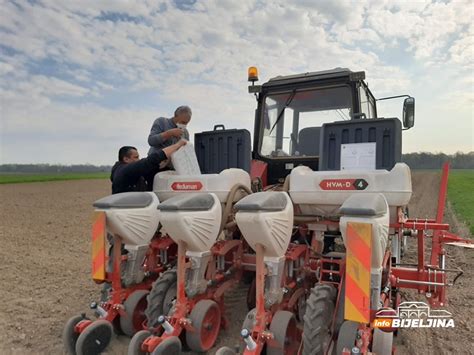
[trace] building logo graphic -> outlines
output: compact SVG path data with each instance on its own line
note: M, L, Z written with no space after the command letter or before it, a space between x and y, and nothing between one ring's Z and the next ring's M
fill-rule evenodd
M454 328L454 320L451 313L445 310L431 310L428 304L421 302L402 302L396 311L390 308L382 308L376 313L376 317L373 323L374 327L380 328L382 330L394 330L397 328Z

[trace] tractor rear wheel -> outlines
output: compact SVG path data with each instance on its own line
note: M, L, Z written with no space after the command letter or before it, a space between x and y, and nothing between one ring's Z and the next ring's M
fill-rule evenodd
M335 288L331 285L327 284L319 284L312 288L306 303L306 311L304 317L303 344L303 355L317 355L324 354L330 342L331 338L330 328L334 311L334 305L337 293Z
M169 309L165 307L165 300L167 293L171 288L177 281L177 275L175 270L167 270L154 282L151 290L147 297L147 305L145 313L147 320L148 327L155 327L158 325L157 322L159 316L164 315L168 313Z

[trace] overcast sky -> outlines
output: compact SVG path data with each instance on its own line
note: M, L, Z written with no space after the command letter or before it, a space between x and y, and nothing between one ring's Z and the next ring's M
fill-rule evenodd
M474 150L473 105L474 58L473 53L473 1L396 2L392 1L260 1L246 0L182 1L82 0L0 1L0 29L1 163L79 163L112 164L121 145L136 145L144 156L147 150L147 137L154 117L171 116L177 105L188 104L194 112L190 127L191 136L222 122L227 128L253 128L254 97L247 93L247 67L255 64L259 69L261 83L274 76L344 67L354 70L365 70L368 83L376 97L408 93L416 98L416 123L414 128L404 133L403 152L426 151L451 153ZM402 105L401 101L379 104L379 115L400 117Z

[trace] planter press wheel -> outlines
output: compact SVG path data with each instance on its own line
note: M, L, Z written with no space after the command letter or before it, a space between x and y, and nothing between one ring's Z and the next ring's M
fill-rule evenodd
M138 331L142 329L144 320L146 319L145 310L147 306L147 295L150 293L146 290L138 290L131 293L125 301L123 305L124 306L125 314L122 316L120 316L120 327L123 333L131 337Z
M151 354L152 355L179 355L181 354L182 346L180 339L176 336L172 336L163 340L154 350Z
M256 308L252 308L247 314L242 324L242 328L240 329L247 329L251 334L256 322ZM246 347L246 343L244 342L242 338L241 337L240 345L240 349L239 353L243 353ZM264 346L266 349L266 344ZM263 350L262 353L264 353Z
M146 355L146 352L141 350L141 347L143 343L151 334L151 332L147 330L141 330L136 333L132 338L129 344L127 354L130 355Z
M112 338L113 332L113 327L111 323L105 320L99 319L88 326L80 335L77 340L75 348L77 355L97 355L103 352L110 342Z
M75 349L77 340L80 334L75 332L75 326L80 322L89 318L78 315L80 316L75 316L69 319L66 323L63 330L62 337L64 348L67 354L77 354Z
M237 353L231 348L227 346L224 346L217 350L218 351L214 354L217 355L236 355Z
M242 329L248 329L251 333L256 323L256 308L252 308L247 314L242 325Z
M191 312L189 317L195 330L195 331L186 331L186 343L192 351L199 352L204 352L210 349L214 344L219 333L221 322L221 312L217 303L211 300L200 300L195 306Z
M340 328L336 344L336 355L342 355L344 348L351 350L355 345L359 323L352 321L347 320L342 323Z
M393 339L393 332L385 332L380 330L379 328L374 329L372 345L372 352L377 355L392 355Z
M270 330L273 334L273 341L267 344L267 355L297 354L300 343L300 337L295 316L292 312L280 310L276 312L272 319L270 326Z

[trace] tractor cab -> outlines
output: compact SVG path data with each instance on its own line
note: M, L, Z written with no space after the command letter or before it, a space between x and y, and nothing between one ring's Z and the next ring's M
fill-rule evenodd
M322 150L328 148L331 144L328 140L328 129L323 134L325 125L338 121L341 135L344 129L352 126L351 124L364 123L370 119L378 122L376 100L365 82L365 72L356 72L343 68L286 76L278 76L261 85L254 85L258 78L257 69L252 66L249 70L249 80L252 84L248 91L255 94L258 103L255 116L251 174L253 178L260 177L264 186L282 182L295 166L304 165L314 170L321 170L321 161ZM414 106L414 99L410 98L413 102L405 100L407 115L405 127L412 126L411 110ZM368 128L364 130L363 124L357 129L367 132L367 137L354 137L354 143L375 141L379 138L369 137ZM391 135L395 140L399 140L402 125L388 124L392 130ZM400 154L396 154L391 158L399 161L401 152L401 139L399 145ZM341 143L350 143L351 137L342 137ZM376 126L384 126L387 122L379 122ZM331 161L326 163L327 166L334 165ZM349 127L343 125L349 122Z

